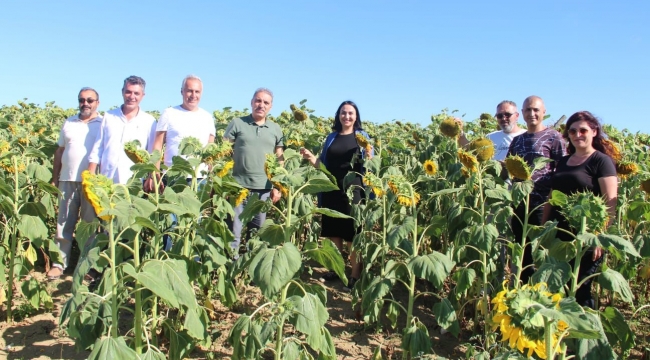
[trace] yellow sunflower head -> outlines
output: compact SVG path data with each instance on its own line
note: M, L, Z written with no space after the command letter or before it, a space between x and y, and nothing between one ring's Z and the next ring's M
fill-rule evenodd
M359 146L367 149L370 145L370 143L369 141L362 133L358 132L356 133L355 134L355 138Z
M398 201L401 205L406 206L408 207L417 205L417 204L420 200L420 196L421 195L414 191L413 196L402 195L398 195Z
M468 169L468 171L473 173L477 171L478 167L478 159L472 154L462 149L459 149L458 152L459 161Z
M474 140L469 143L468 147L470 151L476 154L477 160L481 163L487 162L489 160L494 156L495 148L494 143L490 140L486 138L482 137Z
M239 206L247 197L249 193L249 190L245 188L242 188L239 193L235 201L235 206Z
M109 197L112 192L113 183L112 180L103 175L97 174L91 174L88 170L82 171L82 191L86 199L93 207L98 216L104 209L101 198ZM103 220L110 221L113 217L110 215L105 215L100 217Z
M427 175L432 176L434 176L437 172L437 165L434 161L430 160L425 160L425 162L423 164L424 169Z
M452 117L448 117L448 118L442 121L440 125L440 132L444 135L451 138L456 138L460 135L461 129L460 124Z
M530 168L526 162L522 157L516 155L514 156L510 156L505 159L505 165L507 170L511 177L522 180L530 180L532 173Z
M222 169L217 172L217 176L221 178L222 178L227 175L230 170L234 167L234 162L233 160L229 160L231 161L226 162L222 168Z
M135 164L145 163L149 161L150 155L146 150L140 148L140 143L137 139L124 144L124 151L129 159Z
M625 178L631 175L632 175L636 174L639 170L638 165L635 163L631 162L627 160L623 160L619 162L618 162L616 166L617 173L620 177Z

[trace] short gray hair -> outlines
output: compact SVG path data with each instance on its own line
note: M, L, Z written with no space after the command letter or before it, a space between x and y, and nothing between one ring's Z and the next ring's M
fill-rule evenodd
M128 77L124 80L122 91L126 88L127 84L130 85L140 85L144 92L146 85L146 83L144 79L138 76L133 75Z
M502 100L497 106L497 108L503 105L510 105L516 108L518 107L514 101L506 100Z
M82 95L80 94L85 91L90 91L94 92L97 98L97 100L99 100L99 96L97 91L94 89L90 87L82 87L80 90L78 95Z
M187 80L193 79L197 80L203 85L201 78L195 75L191 74L185 77L182 82L182 86L181 89L184 89L186 85Z
M261 92L267 93L267 94L271 96L271 97L273 101L273 92L267 88L261 87L257 89L256 89L254 93L253 98L254 99L257 94Z

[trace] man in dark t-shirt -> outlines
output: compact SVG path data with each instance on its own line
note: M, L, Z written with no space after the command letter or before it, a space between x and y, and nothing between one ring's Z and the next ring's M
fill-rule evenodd
M541 169L535 171L531 174L534 185L529 202L529 210L530 214L528 224L533 225L541 225L543 210L541 205L547 200L551 187L551 178L553 170L557 163L566 153L563 139L561 134L552 128L547 128L543 123L545 112L544 100L537 96L530 96L524 100L522 111L527 127L527 132L515 137L510 145L508 156L513 155L521 156L532 167L535 159L539 157L545 157L555 160L547 164ZM517 243L521 242L524 230L522 225L525 214L525 206L523 202L515 210L516 217L512 219L511 227ZM530 246L525 246L523 267L533 264L532 250ZM522 272L520 281L527 283L534 271L534 267L529 267Z

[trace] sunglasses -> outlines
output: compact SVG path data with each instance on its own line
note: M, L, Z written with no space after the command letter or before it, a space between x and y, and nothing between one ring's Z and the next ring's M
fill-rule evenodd
M78 100L79 104L82 104L86 102L89 104L91 104L98 100L92 98L88 98L84 99L85 98L79 98Z
M496 118L499 119L509 118L515 114L512 113L505 112L503 113L498 113L496 114Z
M568 134L571 136L575 136L579 133L581 136L587 134L588 131L592 129L586 128L580 128L578 129L572 128L568 130Z

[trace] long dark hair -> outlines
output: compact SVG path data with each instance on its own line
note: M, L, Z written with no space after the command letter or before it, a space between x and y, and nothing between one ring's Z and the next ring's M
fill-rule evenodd
M574 154L576 150L569 138L569 130L572 124L576 122L583 121L587 122L590 128L596 131L596 134L592 140L592 146L597 150L609 156L616 161L620 160L620 154L618 150L612 142L606 138L601 125L598 119L593 114L588 111L581 111L574 114L568 119L563 133L563 137L568 140L567 150L569 154Z
M353 101L348 100L341 103L336 112L335 117L334 124L332 127L333 130L338 132L342 131L342 125L340 119L340 112L343 106L349 105L355 108L356 114L356 120L353 126L354 131L363 130L361 122L360 112L357 106Z

